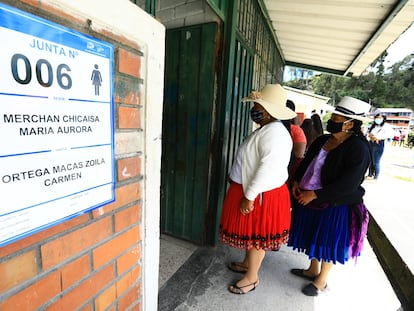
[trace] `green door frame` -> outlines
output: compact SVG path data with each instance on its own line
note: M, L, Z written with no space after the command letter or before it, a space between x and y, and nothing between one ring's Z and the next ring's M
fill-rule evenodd
M215 245L217 242L221 212L220 208L225 196L227 179L227 147L229 143L230 112L231 110L233 81L234 69L232 65L234 62L236 47L237 4L236 0L228 0L228 5L226 9L227 15L226 21L224 25L224 50L221 91L220 96L220 104L217 111L217 136L218 140L217 145L217 158L218 164L212 169L213 183L211 194L213 206L210 206L211 214L216 216L214 230L210 230L210 236L207 237L209 244Z
M155 17L156 13L156 0L146 0L145 5L145 11L151 15Z

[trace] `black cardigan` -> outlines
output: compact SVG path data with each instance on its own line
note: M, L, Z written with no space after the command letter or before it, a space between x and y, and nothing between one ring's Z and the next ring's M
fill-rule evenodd
M318 203L327 202L331 205L349 204L350 205L360 203L365 192L364 188L361 185L364 179L364 176L370 162L370 153L368 143L364 138L353 135L328 153L325 161L321 169L321 182L323 188L315 191L318 198L314 201ZM325 143L331 136L331 134L320 136L311 144L295 174L294 180L299 182L312 160L319 152Z

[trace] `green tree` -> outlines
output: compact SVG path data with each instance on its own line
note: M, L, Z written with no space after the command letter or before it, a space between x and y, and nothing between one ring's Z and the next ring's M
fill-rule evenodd
M385 59L388 53L384 52L371 64L367 73L357 77L346 77L323 73L304 79L297 79L287 82L286 85L304 90L312 91L317 94L330 97L333 104L337 103L343 96L352 96L370 103L375 107L379 108L384 107L397 107L408 108L414 111L414 54L408 55L402 60L394 64L388 68L385 67Z

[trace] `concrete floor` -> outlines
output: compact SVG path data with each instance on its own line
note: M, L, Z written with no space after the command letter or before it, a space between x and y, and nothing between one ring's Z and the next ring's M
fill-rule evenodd
M159 288L161 288L170 277L179 269L198 247L196 245L189 242L174 238L167 235L161 235L160 244L160 259L159 282Z
M368 310L393 311L402 310L401 305L394 292L367 241L363 253L358 259L357 263L350 261L344 265L337 264L332 271L328 283L328 289L317 297L307 297L301 293L301 288L309 282L291 274L289 270L294 267L305 268L308 262L307 257L284 246L277 252L267 252L260 271L260 284L256 290L244 295L233 295L227 289L228 285L239 280L242 276L227 269L226 264L231 261L240 260L243 256L243 251L231 248L221 244L216 247L198 247L192 252L194 245L167 237L163 237L162 241L165 252L174 252L174 262L176 266L183 263L169 278L166 273L162 272L163 277L168 279L160 286L158 311L201 311L220 310L225 311L242 310L271 311L277 310L292 311L357 311Z
M308 282L289 273L290 268L305 268L308 262L307 257L284 246L277 252L267 252L260 271L260 284L256 290L244 295L233 295L227 289L228 285L240 279L241 275L227 269L226 264L231 261L240 260L243 256L243 251L231 248L219 243L216 247L199 247L191 243L163 235L161 239L159 289L159 311L188 311L193 310L206 311L215 310L230 311L234 310L263 311L271 310L296 311L364 311L368 310L391 311L402 311L401 305L367 240L363 251L357 262L350 261L344 265L337 264L330 274L327 290L316 298L304 296L300 291ZM414 267L414 251L406 245L411 245L414 237L412 200L407 200L412 192L414 179L414 149L400 148L388 145L384 154L382 175L378 181L363 183L366 190L365 202L368 208L412 271Z

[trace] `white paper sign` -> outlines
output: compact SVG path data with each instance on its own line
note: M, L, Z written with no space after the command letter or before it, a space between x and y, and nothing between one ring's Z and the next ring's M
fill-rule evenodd
M2 4L0 4L0 37L3 43L0 52L0 131L1 135L0 154L0 191L2 198L0 209L0 247L11 242L114 200L114 136L113 103L113 49L112 45Z

